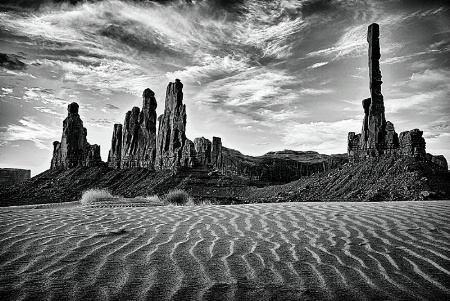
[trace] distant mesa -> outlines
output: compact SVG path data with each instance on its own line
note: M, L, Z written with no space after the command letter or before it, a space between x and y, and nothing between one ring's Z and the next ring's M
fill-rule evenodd
M401 132L399 136L395 131L394 125L391 121L386 121L385 114L384 99L381 92L382 78L379 61L381 56L380 52L379 37L379 24L373 23L368 28L367 40L369 44L368 57L370 86L370 98L363 99L362 104L364 111L364 116L361 133L349 132L348 137L348 154L350 162L357 162L370 157L377 157L383 155L403 156L416 158L418 160L425 160L433 163L444 170L448 169L447 161L444 156L434 156L426 153L426 143L423 137L423 132L418 129Z
M22 169L6 168L0 168L0 186L3 187L20 183L29 179L30 179L31 175L31 170Z

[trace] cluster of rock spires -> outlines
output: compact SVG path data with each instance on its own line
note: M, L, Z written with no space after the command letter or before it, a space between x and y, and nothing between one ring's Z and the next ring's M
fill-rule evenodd
M385 109L381 86L379 27L375 22L368 27L369 57L370 97L362 101L365 114L361 134L350 132L348 136L348 156L335 155L331 156L321 155L314 152L301 152L287 151L272 153L259 157L246 156L236 151L222 146L221 138L213 137L212 142L204 137L196 138L192 141L186 137L186 107L183 103L183 85L179 79L168 84L166 91L164 113L157 118L156 110L157 104L154 92L148 88L144 90L142 109L135 107L126 113L124 124L115 124L107 163L102 162L100 156L100 146L89 144L86 139L87 132L78 114L78 104L73 103L68 106L68 116L64 121L61 142L55 141L51 169L68 168L79 166L98 166L107 164L110 168L123 169L140 167L152 170L170 170L177 172L180 168L207 167L211 170L219 171L223 174L244 176L250 179L275 182L287 182L305 176L339 167L350 161L351 163L383 155L390 155L400 157L412 157L422 161L430 161L443 170L448 170L447 162L444 156L433 156L426 153L423 132L417 129L396 134L393 123L385 120Z
M175 171L182 167L208 166L219 170L222 166L222 147L221 138L213 137L213 141L203 138L196 138L193 142L186 137L186 107L183 103L183 84L177 78L174 83L169 83L166 92L165 106L164 113L157 118L156 110L157 104L154 92L148 88L144 90L142 110L138 107L134 107L126 113L124 124L114 124L111 147L108 156L107 166L117 169L122 169L140 167L157 170L164 170L169 169ZM78 113L79 104L73 103L68 106L68 116L63 123L63 133L61 142L55 140L51 169L68 168L79 166L95 166L104 165L100 157L100 147L96 145L91 145L86 141L87 131ZM156 129L157 120L159 124L158 133Z
M183 84L177 79L167 85L164 113L156 118L157 103L154 92L148 88L144 90L142 112L138 107L134 107L126 113L124 126L115 123L108 159L108 166L119 169L141 167L158 170L170 169L175 171L182 167L191 167L203 165L215 168L220 168L222 152L221 145L221 139L213 136L213 143L205 138L196 138L193 142L186 137L186 107L183 103ZM159 124L158 133L156 129L157 119Z
M368 51L369 63L370 93L371 97L363 100L362 104L364 111L364 116L361 134L355 134L355 132L349 132L348 137L348 154L350 162L357 162L370 157L377 157L381 155L387 155L413 157L419 160L428 161L433 163L445 170L449 169L444 156L436 156L426 153L425 140L422 136L424 132L417 129L401 132L399 136L395 131L394 125L390 121L386 121L385 114L384 100L381 91L382 79L379 60L381 56L380 52L379 37L379 24L373 23L368 28L367 40L369 44L369 49Z
M142 109L134 107L126 113L124 124L114 124L112 138L107 163L102 162L100 158L100 147L96 145L89 145L86 140L86 131L78 114L78 106L75 102L68 107L69 115L64 122L62 140L54 142L54 152L51 165L52 169L65 169L77 166L95 166L106 165L115 169L124 169L140 167L152 170L170 170L177 172L181 167L194 168L202 168L208 171L215 171L222 174L243 176L251 180L269 182L288 182L306 176L338 167L348 162L347 158L339 155L333 156L321 155L315 152L304 152L286 151L269 153L260 157L245 156L239 152L222 146L221 137L213 137L212 141L202 137L196 138L192 141L186 137L186 107L183 103L183 84L177 78L174 83L169 83L166 92L164 113L157 118L156 110L157 104L154 92L148 88L144 90ZM157 131L157 120L159 125Z

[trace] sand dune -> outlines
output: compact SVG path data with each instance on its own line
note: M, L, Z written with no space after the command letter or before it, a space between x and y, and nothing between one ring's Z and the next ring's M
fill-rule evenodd
M0 295L2 300L450 300L450 202L430 202L368 203L295 203L228 206L86 208L77 205L0 208L1 225Z

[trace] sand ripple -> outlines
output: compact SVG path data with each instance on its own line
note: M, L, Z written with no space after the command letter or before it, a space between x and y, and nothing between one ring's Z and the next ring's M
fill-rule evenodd
M2 300L450 300L450 201L375 203L295 203L228 206L162 207L119 206L103 208L88 208L73 206L53 206L0 208L0 295Z

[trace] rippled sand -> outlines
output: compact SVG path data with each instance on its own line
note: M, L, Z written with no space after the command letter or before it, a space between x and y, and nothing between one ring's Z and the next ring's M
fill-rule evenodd
M450 300L450 202L430 202L366 203L295 203L228 206L104 208L84 208L76 205L15 208L0 208L0 295L2 300Z

